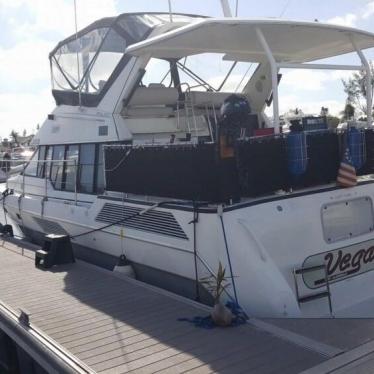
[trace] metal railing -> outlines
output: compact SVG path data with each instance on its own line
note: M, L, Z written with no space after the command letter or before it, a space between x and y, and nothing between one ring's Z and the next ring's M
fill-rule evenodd
M48 200L48 197L53 197L48 194L49 185L52 185L54 191L73 192L74 194L74 202L77 206L78 194L78 189L79 173L80 167L87 165L92 166L91 164L85 164L79 165L76 159L65 159L61 160L29 160L19 172L22 177L21 181L19 180L12 180L13 185L19 185L19 190L15 189L15 191L20 193L23 197L27 192L27 187L41 188L41 183L32 183L35 177L39 180L43 179L44 180L42 196L44 201ZM8 188L8 178L14 174L8 172L12 169L5 171L7 175L6 188ZM73 175L73 181L66 181L66 175ZM68 174L66 172L67 167L73 167L73 172ZM27 170L31 165L36 163L38 165L30 171ZM73 190L67 190L66 185L73 186ZM61 188L55 188L58 184ZM39 165L44 165L40 169Z
M214 141L215 134L213 132L212 120L213 120L216 128L218 123L216 109L213 102L207 102L198 107L194 102L191 93L191 89L202 86L200 85L190 86L187 82L183 82L178 86L181 87L186 86L186 90L184 92L184 100L178 100L176 108L177 116L177 128L181 130L181 114L182 108L184 111L184 117L188 132L192 134L192 128L193 126L196 138L198 135L198 130L199 132L196 116L197 118L196 112L201 112L203 110L207 123L209 132L211 137L211 140ZM191 124L191 118L192 120L192 126Z

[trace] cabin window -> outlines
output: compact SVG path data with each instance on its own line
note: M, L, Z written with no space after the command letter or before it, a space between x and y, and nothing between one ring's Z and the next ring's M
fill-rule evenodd
M80 146L79 169L79 191L85 193L94 193L94 185L95 157L96 149L95 144L83 144Z
M44 171L43 176L49 178L50 176L51 163L53 152L53 148L52 146L48 146L47 148L45 160L47 161L49 161L44 163Z
M50 177L52 183L55 189L61 190L62 189L63 179L63 162L65 154L65 146L54 146L53 149L53 160L51 164L51 168Z
M42 163L44 166L38 171L38 175L42 178L46 177L50 179L55 190L63 190L71 192L75 191L75 183L78 192L85 193L103 193L105 188L104 183L104 173L103 150L104 143L89 143L87 144L62 145L48 146L42 146L40 153L40 160L44 159L49 162ZM37 172L35 169L35 176Z
M78 166L79 146L77 145L68 145L66 151L64 170L64 186L66 191L75 191L77 171Z
M33 155L29 161L29 162L25 169L25 172L24 172L26 176L33 176L33 177L37 176L38 162L39 152L40 151L36 150Z
M45 160L45 155L47 148L46 146L40 146L39 149L39 155L38 160L41 161L37 163L37 176L43 179L45 166L43 161Z

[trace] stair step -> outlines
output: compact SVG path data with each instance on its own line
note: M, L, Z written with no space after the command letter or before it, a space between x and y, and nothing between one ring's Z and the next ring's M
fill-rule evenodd
M320 292L308 295L301 297L298 299L299 303L303 303L307 302L321 298L327 297L329 296L329 292L327 291L322 291L324 292Z
M36 251L36 256L39 257L44 257L48 255L50 253L44 250L40 249Z

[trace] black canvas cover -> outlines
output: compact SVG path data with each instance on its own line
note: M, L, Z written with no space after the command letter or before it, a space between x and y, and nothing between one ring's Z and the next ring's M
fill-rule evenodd
M236 155L238 166L239 180L241 196L246 197L256 196L266 194L281 189L286 189L288 184L287 165L285 142L284 137L271 137L267 138L261 138L249 140L238 141L236 145Z
M366 129L365 132L365 141L366 161L363 167L359 170L357 172L358 175L373 174L374 174L374 130L370 129Z
M297 186L303 186L303 187L319 185L330 183L336 181L340 160L340 152L338 135L335 132L323 131L322 132L310 133L307 134L307 151L308 163L306 172L299 181L293 182Z
M218 161L216 146L212 144L201 144L197 145L135 146L111 146L105 147L105 165L106 189L110 191L116 191L143 195L164 197L197 201L218 202L236 198L238 193L235 159Z

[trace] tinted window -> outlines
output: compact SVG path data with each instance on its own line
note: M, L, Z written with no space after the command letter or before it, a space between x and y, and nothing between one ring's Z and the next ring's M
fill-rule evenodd
M65 181L64 186L66 191L75 191L76 179L77 173L76 173L78 165L79 146L77 145L69 145L68 147L67 145L66 155L65 159L66 159L64 170L65 169L64 175L65 179Z
M45 168L44 175L45 177L49 178L50 176L51 162L46 162L44 165L44 170ZM53 146L48 146L47 148L45 160L48 161L52 160Z
M86 193L92 193L94 190L94 175L95 153L95 148L96 150L95 144L82 144L80 147L79 176L79 191Z
M64 160L65 146L54 146L53 149L53 160L51 168L51 172L50 176L52 184L53 184L55 189L62 189L63 175L63 162L58 160Z

